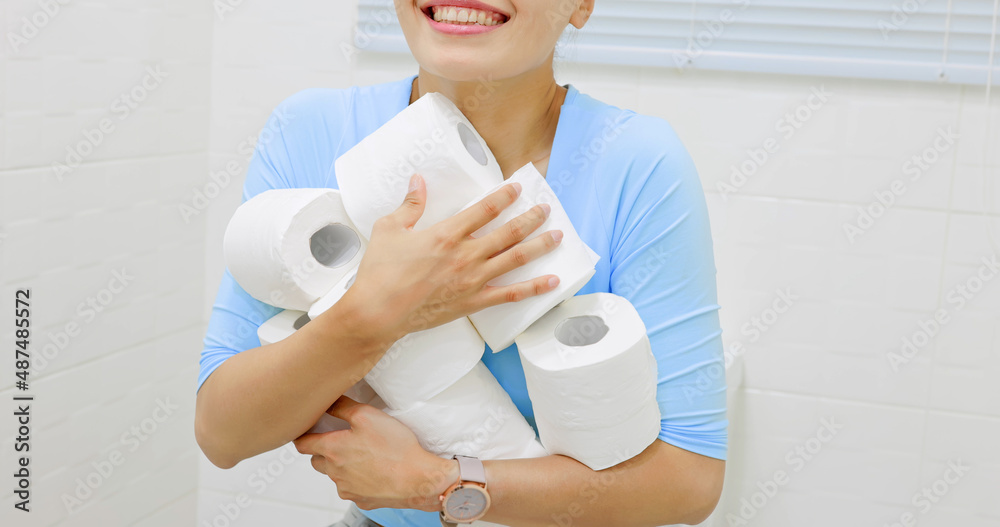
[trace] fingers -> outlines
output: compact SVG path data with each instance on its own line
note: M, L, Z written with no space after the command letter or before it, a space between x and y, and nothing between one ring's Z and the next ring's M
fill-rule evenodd
M411 228L415 225L422 215L424 211L426 202L426 186L422 176L415 174L411 178L408 193L405 197L403 203L394 212L387 216L395 223L405 228Z
M357 413L358 409L365 405L354 400L346 396L341 396L327 411L328 414L346 421L353 426L353 422Z
M547 232L528 241L516 245L490 259L487 263L487 275L490 280L524 265L554 250L560 243L563 237L562 231L556 230Z
M312 455L311 460L311 464L314 469L318 472L325 474L327 474L326 469L326 458L320 455Z
M524 213L509 221L504 226L481 238L480 242L487 257L492 256L522 241L542 225L548 217L551 211L550 204L541 204L533 207Z
M547 275L528 281L521 282L507 286L487 286L485 293L488 304L483 307L488 307L499 304L519 301L546 293L556 288L559 283L559 278L554 275Z
M442 222L450 222L449 229L453 228L459 230L462 237L468 236L494 219L520 196L521 186L518 182L503 186L475 204L460 212L451 218Z
M320 433L307 433L294 440L293 443L299 453L306 455L323 456L329 453L333 444L341 438L345 434L349 433L349 430L336 430L336 431Z
M299 453L307 455L321 455L318 450L319 442L325 434L307 433L294 440L293 443Z

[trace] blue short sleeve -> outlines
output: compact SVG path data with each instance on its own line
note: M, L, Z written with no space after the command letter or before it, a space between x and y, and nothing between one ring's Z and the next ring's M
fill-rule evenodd
M243 202L270 189L323 187L323 180L335 154L332 147L338 131L339 116L343 103L343 92L339 90L310 89L295 94L278 105L271 114L260 134L248 167L242 198ZM281 311L250 296L233 278L227 269L223 275L217 294L203 345L197 386L199 390L207 378L228 358L240 352L261 346L256 332L261 324Z
M609 156L609 163L628 163L629 169L620 188L621 195L615 217L608 222L612 224L610 290L633 303L643 320L658 366L658 399L661 412L660 440L709 457L725 459L727 449L726 389L723 351L717 301L716 274L708 215L703 190L693 162L680 140L665 121L637 115L630 120L623 143L628 144L631 158L616 160L614 154Z

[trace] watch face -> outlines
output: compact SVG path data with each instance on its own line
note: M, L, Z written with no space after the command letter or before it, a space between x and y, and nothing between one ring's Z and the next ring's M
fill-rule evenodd
M479 487L470 485L458 488L449 495L444 505L447 514L458 521L475 520L486 511L489 499L485 491Z

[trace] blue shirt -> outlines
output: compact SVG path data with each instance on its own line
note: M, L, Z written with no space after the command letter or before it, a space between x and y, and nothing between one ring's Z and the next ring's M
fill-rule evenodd
M665 121L602 103L570 86L561 110L546 177L583 240L601 256L594 276L578 294L610 291L631 301L644 321L658 366L658 399L662 416L660 440L707 457L725 459L727 448L726 388L711 236L703 190L694 165L683 144ZM274 188L336 188L334 160L409 105L413 76L396 82L346 89L307 89L288 98L275 109L262 133L247 172L243 200ZM280 310L250 298L227 271L223 276L204 343L198 386L228 357L260 345L255 329ZM489 349L482 359L530 423L534 419L516 344L495 354ZM380 509L364 513L385 527L439 527L436 514L410 510Z

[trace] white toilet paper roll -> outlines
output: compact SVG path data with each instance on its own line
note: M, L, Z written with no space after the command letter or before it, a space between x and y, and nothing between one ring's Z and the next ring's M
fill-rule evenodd
M651 350L645 327L637 311L626 299L608 292L572 297L548 312L516 339L542 445L550 452L571 456L595 470L607 468L639 454L659 436L660 414L656 397L657 364Z
M458 382L434 397L403 410L385 410L390 414L408 426L417 436L420 443L426 450L446 458L456 454L478 457L482 459L509 459L545 456L546 452L537 442L535 434L506 393L485 365L480 362Z
M335 161L335 171L338 187L343 191L346 210L362 235L369 239L375 221L397 209L403 203L411 176L416 173L423 176L427 190L426 209L414 228L423 229L451 216L476 197L503 181L502 171L485 143L462 113L449 99L438 93L428 93L402 111Z
M554 291L518 302L497 305L473 314L469 318L494 352L498 352L513 344L515 336L521 333L540 317L562 301L576 294L593 276L599 256L583 242L551 188L533 165L529 163L513 174L504 184L519 182L522 186L522 192L519 198L495 219L474 233L474 238L487 235L537 204L546 203L552 207L548 219L525 240L529 240L550 230L562 230L564 237L559 247L547 254L525 265L492 280L489 285L508 285L548 274L556 274L560 279L560 283ZM477 199L466 205L471 206Z
M467 318L463 317L449 323L427 330L409 334L392 345L379 361L365 377L368 382L391 408L401 410L408 408L421 401L427 401L452 386L469 373L480 361L485 350L485 343Z
M349 272L327 293L314 303L309 309L308 314L311 319L315 319L321 314L326 311L339 301L354 282L357 276L357 265Z
M549 452L574 458L594 470L601 470L615 466L640 454L657 439L660 431L660 413L658 405L653 401L642 404L630 421L617 424L610 434L607 428L593 428L568 432L565 426L556 423L543 416L536 416L535 421L545 448ZM628 434L617 432L628 429Z
M358 234L344 208L339 191L330 189L276 189L264 192L247 201L237 209L226 231L223 244L226 263L235 280L254 298L276 307L305 311L356 266L363 254L366 243Z
M262 346L275 343L285 339L299 329L309 322L310 318L305 312L292 310L286 310L279 313L259 326L257 332L261 345Z

